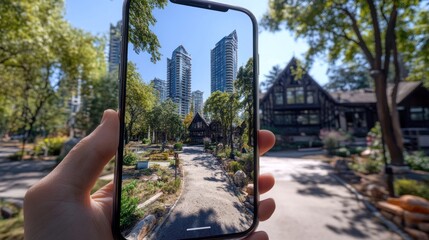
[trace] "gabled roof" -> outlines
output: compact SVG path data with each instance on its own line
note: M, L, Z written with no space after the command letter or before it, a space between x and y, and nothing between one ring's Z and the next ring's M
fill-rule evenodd
M376 98L375 93L373 89L362 89L358 90L341 92L335 92L331 93L332 97L339 103L376 103ZM400 82L398 88L396 103L398 104L400 103L415 90L423 84L420 82ZM390 84L387 89L388 96L390 96L392 92L393 88L393 84ZM390 102L390 97L388 99Z
M205 119L198 113L200 112L197 112L194 116L193 121L192 119L190 126L189 124L189 128L191 127L193 123L200 120L208 127L209 125Z

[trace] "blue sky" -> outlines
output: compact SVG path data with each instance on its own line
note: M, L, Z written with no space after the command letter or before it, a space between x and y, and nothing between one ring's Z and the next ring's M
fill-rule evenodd
M188 35L180 35L189 38L176 38L175 41L161 41L167 36L165 27L160 26L162 22L171 22L174 20L179 23L178 19L185 20L185 17L178 17L177 13L170 15L154 13L158 16L160 25L154 31L164 32L164 36L160 35L161 44L165 42L161 50L163 60L159 63L159 68L151 68L151 72L144 71L146 65L148 65L148 58L142 55L137 58L130 56L131 60L138 60L138 66L144 80L148 81L156 75L166 80L166 57L171 57L171 53L178 45L183 44L188 51L192 56L192 90L200 89L205 92L204 97L205 99L210 91L209 84L210 70L206 67L209 62L209 49L213 48L215 43L223 37L231 32L236 27L244 30L237 29L239 36L239 66L243 64L247 60L246 45L251 44L247 37L245 27L251 25L242 23L232 24L224 19L218 20L224 24L217 24L216 31L208 31L204 34L198 34L198 36ZM66 0L66 18L73 26L81 28L92 33L107 36L110 23L115 23L121 18L122 8L122 0ZM284 31L273 33L260 29L259 40L260 70L260 82L265 80L264 74L267 74L274 65L279 64L283 69L292 56L302 58L308 47L304 40L295 40L292 33ZM268 0L218 0L218 2L241 6L250 10L256 17L258 21L267 10L268 6ZM321 84L326 83L328 78L326 72L328 66L322 58L314 63L310 72L314 79ZM206 14L202 14L199 21L193 21L194 29L201 28L210 21L202 20ZM207 74L202 72L205 68L208 72L208 79L203 79ZM204 42L204 44L198 44L199 50L194 42ZM216 26L212 24L212 29ZM185 42L189 42L187 47ZM168 28L173 31L172 27Z

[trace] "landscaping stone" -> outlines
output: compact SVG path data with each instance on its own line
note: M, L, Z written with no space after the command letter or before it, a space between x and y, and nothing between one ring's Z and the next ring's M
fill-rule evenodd
M382 209L381 213L384 217L390 220L392 220L393 219L395 215L386 211L383 211Z
M419 223L418 226L419 229L427 233L429 233L429 223Z
M254 185L252 184L248 184L246 190L247 194L252 195L254 195Z
M136 164L135 170L136 168L136 170L140 170L149 168L149 162L147 161L138 161Z
M246 177L247 177L245 173L241 170L238 170L234 175L234 182L237 187L241 187L240 188L245 186L246 184Z
M154 173L154 174L151 175L149 179L151 181L158 181L159 180L159 176Z
M410 211L404 211L404 219L406 223L417 224L421 222L429 222L429 214L425 214L409 212Z
M393 222L398 226L403 226L403 218L400 216L396 216L393 218Z
M422 240L429 240L429 236L425 233L421 231L414 229L410 228L406 228L404 229L413 239Z
M402 216L404 212L405 211L401 208L397 206L384 201L377 203L377 207L381 209L383 211L385 211L398 216Z
M2 218L7 219L14 217L19 213L15 210L9 207L4 206L0 208L0 210Z
M387 196L387 192L384 189L384 187L376 184L370 184L366 186L366 192L368 196L375 200L383 200Z
M126 238L126 239L131 240L136 240L134 239L140 240L144 239L144 238L153 227L155 225L156 221L156 219L154 215L149 215L144 218L144 219L137 223L131 231Z
M429 201L423 198L415 196L409 195L405 195L398 198L389 198L388 201L390 203L399 206L405 210L412 212L425 214L429 214Z

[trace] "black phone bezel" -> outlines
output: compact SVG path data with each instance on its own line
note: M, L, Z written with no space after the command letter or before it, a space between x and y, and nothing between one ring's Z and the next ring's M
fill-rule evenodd
M126 239L122 235L120 231L119 221L120 217L120 207L122 179L122 166L124 146L125 114L126 78L128 55L128 42L129 20L129 9L131 0L124 0L122 17L120 63L119 70L119 118L120 122L119 135L119 143L116 155L116 159L114 179L114 193L113 202L112 225L112 232L115 239ZM258 141L259 119L259 93L258 89L259 83L259 65L258 42L258 25L255 16L247 9L240 7L216 2L201 0L170 0L171 3L225 12L229 10L233 10L241 12L247 15L250 19L252 23L253 34L253 76L254 80L253 87L253 118L254 128L253 132L254 160L254 202L259 203L258 179L259 173L259 146ZM222 239L241 238L246 236L253 232L257 227L259 223L258 217L259 206L255 203L253 222L251 226L245 231L237 233L212 236L209 239ZM194 239L208 239L206 238L191 238Z

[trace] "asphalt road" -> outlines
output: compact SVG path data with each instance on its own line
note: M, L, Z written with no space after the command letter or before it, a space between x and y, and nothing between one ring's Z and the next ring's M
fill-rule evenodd
M200 237L231 233L246 230L249 226L251 218L235 195L231 185L227 180L225 175L217 161L211 155L203 153L203 147L185 147L184 152L180 158L184 159L185 181L184 190L180 199L174 208L163 226L157 231L157 235L153 239L178 239Z
M262 199L270 197L275 199L277 207L275 212L269 221L260 223L258 230L265 230L269 235L271 240L303 239L308 240L315 239L340 240L355 239L401 239L397 235L389 231L375 218L367 211L363 204L356 200L355 196L330 175L331 167L320 161L301 159L296 159L277 156L275 157L261 157L261 173L268 172L273 173L276 179L276 185L270 192L260 197Z

